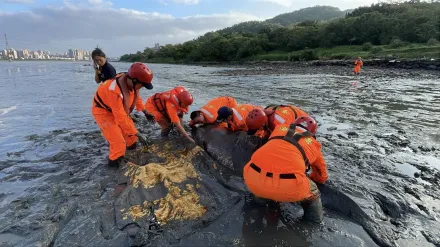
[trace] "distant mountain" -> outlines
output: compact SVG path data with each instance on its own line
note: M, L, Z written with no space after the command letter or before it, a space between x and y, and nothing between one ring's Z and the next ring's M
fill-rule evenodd
M344 17L346 13L350 13L354 10L348 10L342 11L338 8L330 6L316 6L302 9L292 12L279 15L267 20L263 21L253 21L243 22L230 27L219 30L218 32L222 34L237 32L244 32L257 33L264 29L268 30L272 30L281 27L285 26L285 27L305 21L323 21L333 19L333 18Z
M282 27L282 25L274 23L272 23L264 21L247 21L249 22L244 22L234 25L231 27L225 28L218 31L219 33L223 34L237 32L244 32L257 33L261 30L264 29L270 29L270 30Z
M292 12L279 15L265 21L268 23L279 24L283 26L288 26L288 25L310 20L322 21L331 19L339 17L344 17L347 11L341 11L339 8L330 6L313 6L315 7L310 7L302 9Z

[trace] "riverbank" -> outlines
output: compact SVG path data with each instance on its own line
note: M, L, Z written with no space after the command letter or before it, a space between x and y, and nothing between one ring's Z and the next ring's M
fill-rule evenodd
M291 52L278 51L274 51L250 57L237 61L206 61L200 62L177 60L170 57L158 57L146 60L141 60L141 62L150 63L181 64L208 66L224 66L247 65L263 65L277 63L288 63L292 66L311 66L315 65L319 66L323 65L342 66L352 66L355 59L359 56L363 58L365 66L382 66L395 68L412 69L420 69L435 70L440 69L440 62L436 60L440 59L440 45L412 44L392 48L390 45L376 46L370 46L366 45L360 46L341 46L330 48L320 48L303 50Z
M265 61L249 62L238 64L221 65L217 64L206 64L202 66L226 66L232 68L227 70L221 70L215 73L223 75L232 76L272 75L307 74L330 74L342 76L349 76L353 75L353 66L352 61L340 60L328 60L324 61L294 62L285 62ZM440 60L396 60L375 59L371 60L364 60L364 65L361 71L360 77L366 77L376 78L386 76L397 78L416 78L435 79L440 76Z

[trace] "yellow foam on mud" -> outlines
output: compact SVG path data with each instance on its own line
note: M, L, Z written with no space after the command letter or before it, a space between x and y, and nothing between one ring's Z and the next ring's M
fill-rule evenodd
M154 153L167 161L161 163L152 163L139 165L129 162L125 176L130 177L131 185L136 188L141 186L146 189L151 188L157 184L161 183L168 189L168 193L165 197L153 202L154 205L160 204L158 208L155 212L155 215L161 224L165 224L171 220L188 220L200 218L206 212L206 208L200 204L200 199L193 184L186 184L186 188L182 190L176 185L183 183L189 179L195 179L200 182L200 178L193 165L191 160L203 150L198 146L190 150L177 151L173 150L170 143L167 143L161 147L155 144L143 150ZM135 220L139 218L148 216L150 203L145 201L143 205L135 205L122 214L124 220L129 217ZM200 188L200 184L196 183L196 189Z
M123 220L127 220L129 216L132 220L136 220L138 219L149 215L149 208L150 204L148 201L144 201L143 205L135 205L131 207L125 212L125 209L122 209L119 211L123 212Z
M169 192L166 197L161 199L159 209L155 211L155 215L159 220L160 224L165 224L171 220L188 220L195 219L200 217L206 212L206 208L200 204L200 200L192 185L187 185L188 190L181 190L180 188L172 186L169 187Z

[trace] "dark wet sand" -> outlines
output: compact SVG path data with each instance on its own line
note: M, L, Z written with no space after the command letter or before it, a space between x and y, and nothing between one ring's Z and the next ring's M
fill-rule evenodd
M177 161L171 164L192 163L199 177L186 176L183 182L172 182L173 188L160 182L152 188L136 187L133 182L137 175L127 175L127 167L117 170L105 166L108 147L98 131L57 130L46 134L29 136L30 145L24 150L11 153L7 159L0 161L0 182L3 187L0 206L0 246L191 246L268 244L310 246L381 246L440 246L440 188L440 135L438 131L440 95L435 71L365 68L360 76L351 76L350 67L275 67L267 65L263 68L253 67L246 70L224 70L213 73L241 78L235 84L225 81L222 85L225 90L234 91L240 102L248 101L263 104L286 101L304 108L320 122L318 141L321 141L330 176L328 185L321 187L326 218L323 226L311 228L298 222L302 210L292 205L282 205L280 211L263 209L250 204L241 178L234 175L227 167L238 169L250 154L250 149L254 143L246 137L233 135L222 141L201 131L197 131L197 139L208 152L198 151L198 155L190 156L193 148L174 135L168 144L157 137L158 127L151 127L141 118L136 122L142 133L150 138L151 143L176 156ZM162 198L177 187L182 191L189 191L187 184L193 185L199 197L199 201L188 198L188 202L198 201L203 207L195 207L205 215L189 220L172 220L158 228L158 220L148 213L149 203ZM26 159L26 154L42 150L55 144L69 146L62 151L43 159ZM145 156L145 163L160 163L164 151L155 151ZM283 75L287 77L271 77L273 84L260 84L258 75ZM268 95L252 97L255 92L264 92L271 85ZM247 82L247 78L252 79L253 91L249 92Z

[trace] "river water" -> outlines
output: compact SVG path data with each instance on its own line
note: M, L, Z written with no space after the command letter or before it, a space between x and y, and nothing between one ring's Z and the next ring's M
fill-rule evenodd
M419 183L429 186L438 184L438 178L432 175L440 170L440 162L438 152L440 145L439 115L440 97L440 81L433 78L378 76L371 72L359 77L349 75L331 75L322 73L319 69L309 69L303 74L281 75L264 75L259 74L242 76L238 74L226 75L224 68L178 65L150 64L154 76L154 89L149 91L142 89L141 94L144 100L154 93L168 90L178 85L183 86L194 94L195 101L189 111L195 110L214 97L228 95L235 97L239 103L250 103L263 106L275 103L288 103L301 107L317 119L320 125L319 134L328 140L334 137L344 140L348 140L346 145L359 150L364 156L380 154L383 160L393 164L392 172L416 179ZM86 143L48 140L44 145L35 145L34 141L51 133L86 132L99 130L91 114L92 101L97 85L94 81L93 68L89 62L20 61L0 62L0 160L40 160L54 155L65 149L73 148L79 145L86 146ZM4 206L33 185L31 179L25 182L17 181L2 181L0 193L5 195L0 206ZM426 199L436 216L436 208L440 208L438 189ZM324 144L323 150L331 162L338 162L338 158L330 151L329 144ZM118 72L127 70L130 64L126 63L112 62ZM6 165L0 171L0 178L6 177L11 168ZM377 182L373 178L368 186L375 186ZM429 172L420 178L421 171ZM39 163L44 167L52 164Z

